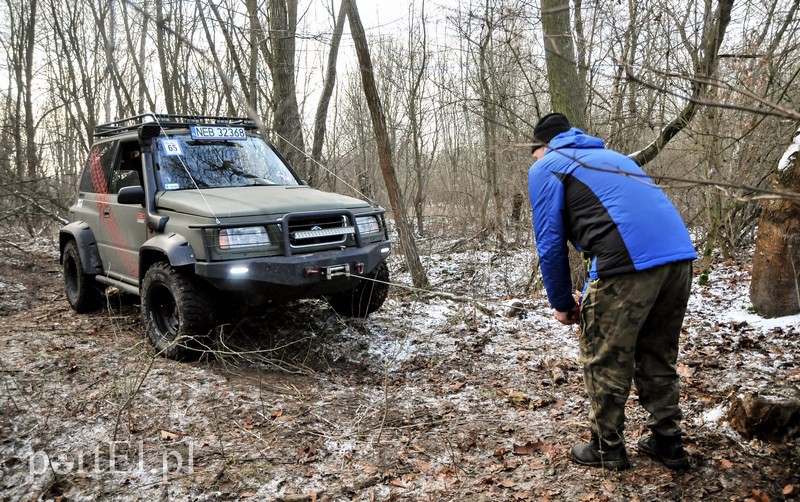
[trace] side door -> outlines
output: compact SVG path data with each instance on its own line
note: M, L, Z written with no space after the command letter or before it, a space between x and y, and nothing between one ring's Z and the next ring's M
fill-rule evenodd
M103 215L108 207L109 191L109 184L118 145L117 140L111 140L93 145L89 153L80 182L78 196L76 203L71 209L74 213L73 220L85 221L89 226L97 243L104 271L107 271L108 263L107 258L100 243L108 239L105 235L107 231Z
M145 210L141 205L117 203L117 194L121 188L129 186L143 186L142 163L138 141L120 141L110 178L108 204L104 209L102 215L106 232L102 245L107 263L106 271L109 276L134 285L138 284L139 270L139 249L146 240L148 234L146 225Z

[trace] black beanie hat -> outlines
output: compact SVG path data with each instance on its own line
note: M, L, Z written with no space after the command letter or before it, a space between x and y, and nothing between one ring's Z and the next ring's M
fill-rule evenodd
M537 123L534 128L533 142L534 142L533 150L539 147L543 144L547 144L556 136L561 133L569 130L571 126L566 116L560 113L550 113L541 118Z

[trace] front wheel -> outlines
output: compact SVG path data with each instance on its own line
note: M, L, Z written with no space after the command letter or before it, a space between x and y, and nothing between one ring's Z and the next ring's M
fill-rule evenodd
M98 310L102 305L103 294L105 287L95 281L95 276L85 273L76 242L72 240L65 245L62 262L66 296L71 307L77 312L86 313Z
M196 279L190 275L181 272L165 262L157 262L147 270L141 288L141 309L143 321L148 338L159 354L172 359L182 360L199 357L203 339L206 338L213 325L213 317L207 299Z
M328 301L332 308L341 315L353 317L366 317L379 309L387 298L389 286L389 271L386 263L383 261L372 270L354 289L338 294L329 296Z

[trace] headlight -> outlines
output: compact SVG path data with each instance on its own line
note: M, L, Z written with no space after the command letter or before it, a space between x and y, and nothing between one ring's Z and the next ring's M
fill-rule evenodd
M356 218L356 223L359 229L360 234L368 234L380 232L380 228L376 217L372 216L365 216Z
M233 228L221 229L219 235L219 248L225 250L236 250L246 248L269 245L270 241L269 237L264 227L245 227L241 228Z

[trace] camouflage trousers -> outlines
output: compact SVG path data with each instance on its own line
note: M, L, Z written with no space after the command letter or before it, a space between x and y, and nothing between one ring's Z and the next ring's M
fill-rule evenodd
M647 427L664 435L675 435L683 433L680 425L682 414L679 404L679 379L676 368L680 333L690 293L692 274L692 261L681 261L642 271L605 278L590 282L581 305L581 333L580 344L586 388L591 402L590 420L592 429L612 447L622 441L625 422L625 407L631 388L631 381L635 382L640 404L649 413Z

